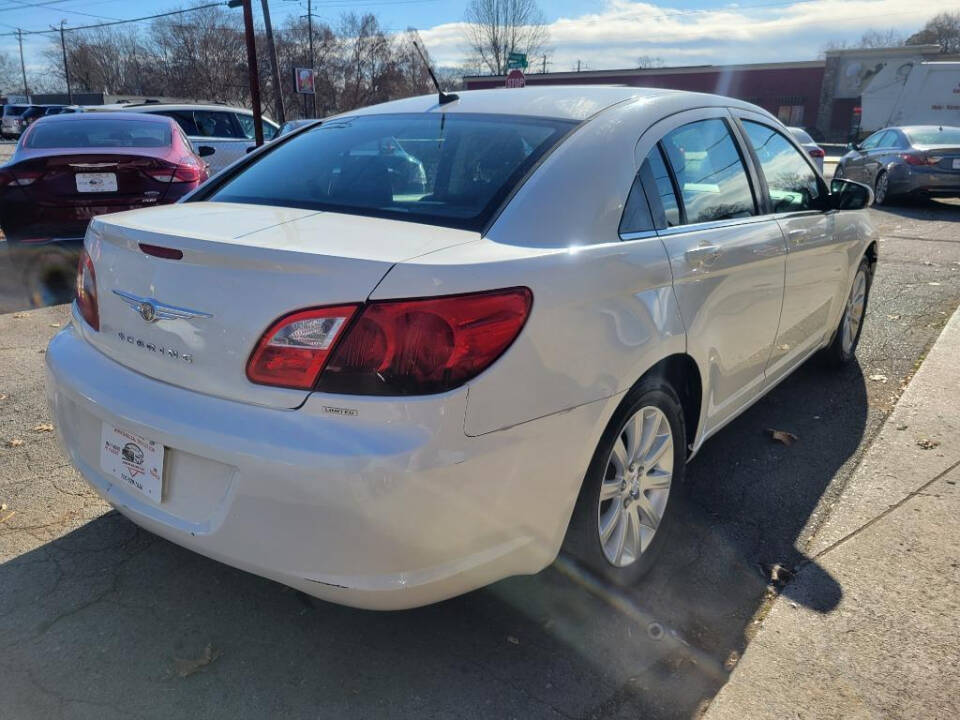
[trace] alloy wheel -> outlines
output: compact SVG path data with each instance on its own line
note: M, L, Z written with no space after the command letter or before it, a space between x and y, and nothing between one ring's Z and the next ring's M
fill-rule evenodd
M851 352L857 337L863 318L865 309L867 286L866 270L862 267L858 270L846 307L843 321L842 334L842 350L845 355Z
M604 478L600 487L597 515L597 528L603 553L609 563L617 567L625 567L637 561L653 540L667 505L673 476L674 440L670 424L665 414L656 406L646 406L641 408L628 419L615 440L605 466Z
M879 205L884 203L888 192L888 178L885 172L879 175L876 181L875 192L875 203Z

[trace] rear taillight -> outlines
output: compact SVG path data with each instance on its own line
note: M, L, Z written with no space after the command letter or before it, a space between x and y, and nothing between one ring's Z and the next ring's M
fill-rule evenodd
M171 164L166 167L148 170L147 174L155 180L166 183L197 182L201 180L201 169L192 158L185 158L181 159L180 164L176 165Z
M299 311L279 319L264 333L247 364L247 376L253 383L300 389L311 389L325 364L334 343L356 311L356 304Z
M44 172L40 171L19 170L15 173L9 170L0 172L0 187L9 186L25 186L30 185L43 176Z
M366 307L334 350L316 386L317 390L334 393L384 395L413 395L443 392L463 384L490 366L513 342L526 322L532 303L532 291L523 287L489 292L415 300L373 302Z
M825 151L820 148L815 148L808 151L810 156L816 158L821 158L825 157Z
M488 292L410 300L371 302L354 318L359 306L353 305L305 310L281 318L263 334L246 367L249 380L262 384L335 393L369 395L413 395L437 393L452 389L475 377L497 360L516 338L525 323L533 301L530 289L522 287Z
M929 166L938 164L942 158L936 157L932 157L923 152L915 152L913 153L903 153L898 156L908 164L915 166Z
M87 251L83 248L79 259L76 283L76 302L82 318L95 330L99 331L99 317L96 278L93 263Z

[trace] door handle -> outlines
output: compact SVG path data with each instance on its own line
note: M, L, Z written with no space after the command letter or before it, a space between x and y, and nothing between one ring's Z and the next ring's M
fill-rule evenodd
M710 267L716 262L721 253L720 247L716 245L706 244L690 249L685 252L685 257L688 264L700 267Z
M789 242L795 245L801 244L803 240L807 233L804 229L795 228L788 231L788 238Z

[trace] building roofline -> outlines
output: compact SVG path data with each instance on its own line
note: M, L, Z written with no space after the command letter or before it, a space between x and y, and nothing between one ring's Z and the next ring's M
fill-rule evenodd
M709 64L652 68L625 68L605 70L594 70L536 73L527 74L528 79L568 79L606 77L625 77L648 76L730 71L775 69L776 70L822 68L826 65L824 59L804 61L718 65ZM464 75L463 81L489 81L506 80L506 75Z

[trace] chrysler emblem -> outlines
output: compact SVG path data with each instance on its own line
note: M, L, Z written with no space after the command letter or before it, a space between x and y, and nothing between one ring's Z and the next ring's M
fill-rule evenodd
M212 314L196 310L170 305L160 302L153 298L146 298L114 289L112 292L119 297L136 313L146 322L151 323L160 320L211 318Z
M153 322L156 318L156 307L151 302L147 301L139 304L138 311L143 320L147 322Z

